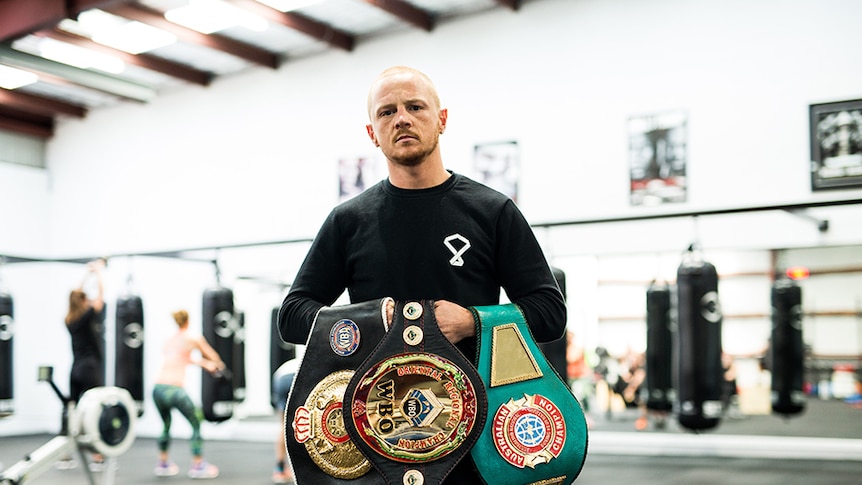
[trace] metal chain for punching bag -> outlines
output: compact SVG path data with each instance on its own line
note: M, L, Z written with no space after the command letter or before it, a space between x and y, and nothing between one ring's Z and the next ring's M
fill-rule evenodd
M676 351L677 420L682 427L695 431L713 428L719 424L723 412L722 403L723 370L721 360L722 345L721 341L722 315L718 294L718 276L714 266L690 252L678 268L677 281L678 305Z
M770 363L771 377L771 400L773 413L788 415L801 413L805 409L806 399L803 389L804 361L804 349L802 327L801 288L789 279L783 278L776 281L771 289L772 319Z
M227 288L220 287L206 290L203 295L202 334L207 341L219 355L226 366L225 371L217 375L213 375L203 369L201 382L202 388L201 400L205 420L212 422L220 422L232 418L235 402L232 374L234 350L234 335L236 328L236 318L234 312L233 291Z
M7 293L0 292L0 418L14 414L14 379L13 340L14 332L13 301L12 296Z
M115 382L116 386L127 389L137 405L138 416L143 415L144 387L144 319L142 301L139 296L127 295L118 297L115 322L116 333L115 346Z

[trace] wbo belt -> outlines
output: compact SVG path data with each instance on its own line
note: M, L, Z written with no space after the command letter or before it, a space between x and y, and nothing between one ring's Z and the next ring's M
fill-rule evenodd
M583 466L587 452L587 425L581 406L569 388L547 361L533 338L520 308L513 304L470 307L478 323L477 327L479 356L477 368L486 387L488 398L488 418L481 435L471 451L472 458L482 478L489 484L570 484L577 478Z
M439 330L434 313L434 302L430 300L396 302L392 326L372 354L357 368L346 389L344 400L350 403L351 413L344 421L350 438L382 476L384 482L410 485L439 484L468 453L485 424L487 403L484 387L473 365Z
M344 418L348 411L341 408L346 387L355 370L370 354L386 333L386 310L389 297L366 302L323 308L317 314L308 337L306 351L292 385L284 415L285 442L297 484L339 484L343 483L375 485L380 483L379 476L371 471L371 465L350 439L345 429Z

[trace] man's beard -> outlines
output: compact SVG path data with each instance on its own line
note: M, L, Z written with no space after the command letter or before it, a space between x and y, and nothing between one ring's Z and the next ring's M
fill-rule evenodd
M397 165L408 167L414 167L419 165L438 147L439 138L435 137L431 146L427 149L401 156L397 155L387 155L387 158Z

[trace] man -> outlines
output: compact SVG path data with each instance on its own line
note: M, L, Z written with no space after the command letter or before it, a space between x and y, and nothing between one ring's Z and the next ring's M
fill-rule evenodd
M550 341L561 337L565 331L566 307L556 282L529 224L511 199L485 186L444 168L438 138L445 131L448 113L442 108L434 85L426 75L414 69L400 66L385 70L372 84L368 98L368 136L386 157L389 177L334 208L316 237L280 309L278 324L283 340L304 345L317 311L323 306L332 305L346 288L353 303L388 297L398 300L435 299L435 316L442 334L472 360L476 355L476 323L467 307L500 304L500 288L522 309L536 341ZM476 483L475 473L465 459L447 478L447 483Z

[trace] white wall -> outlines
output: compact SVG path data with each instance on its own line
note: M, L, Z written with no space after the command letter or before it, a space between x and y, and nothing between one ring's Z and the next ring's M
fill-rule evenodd
M852 0L783 0L741 1L541 0L527 3L518 13L504 10L439 26L433 33L410 32L361 43L353 53L334 52L288 63L276 71L260 69L214 82L209 88L190 87L163 94L148 105L127 104L91 112L86 119L63 121L48 148L48 171L34 174L0 166L0 183L2 207L36 207L34 219L6 209L0 237L0 253L34 252L59 257L94 256L312 237L337 197L337 162L340 157L376 154L364 131L367 87L380 70L394 64L409 64L425 71L435 80L450 117L442 143L447 167L470 176L473 144L517 139L522 149L520 206L531 222L567 221L665 211L684 211L860 197L859 190L811 193L809 179L808 104L862 97L862 67L851 50L862 41L862 3ZM783 213L579 226L537 231L553 264L567 272L572 325L598 340L601 308L591 307L604 267L603 256L653 252L676 255L694 240L712 251L862 243L859 207L811 211L831 221L830 231L822 235L811 222ZM68 337L62 325L67 291L79 281L84 268L65 264L0 267L16 297L16 395L21 412L0 423L0 434L22 429L55 429L58 419L48 389L34 382L36 365L50 361L64 380L71 360ZM683 109L689 114L689 202L659 209L631 208L628 201L627 117ZM129 273L145 303L148 393L159 343L172 330L171 311L185 306L199 325L202 290L216 281L210 264L138 257L113 259L108 269L110 303L122 292ZM219 258L222 282L235 290L238 306L248 310L250 356L269 355L265 340L270 308L281 300L282 289L237 279L246 274L291 280L307 245L297 245L201 253L201 259ZM250 360L248 414L267 413L268 357ZM158 430L152 406L144 414L144 429ZM679 260L664 256L662 272L674 272Z

